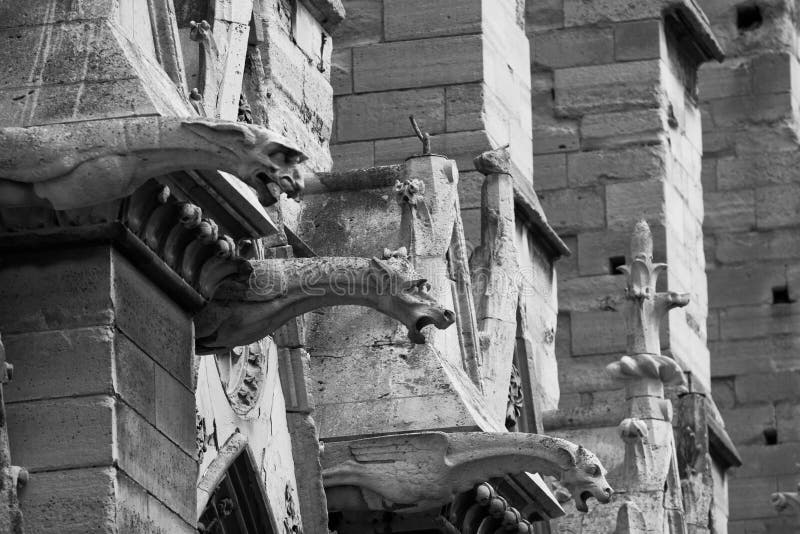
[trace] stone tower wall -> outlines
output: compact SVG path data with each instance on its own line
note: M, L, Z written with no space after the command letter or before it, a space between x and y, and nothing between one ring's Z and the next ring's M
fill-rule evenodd
M708 332L714 396L745 464L730 479L730 532L794 532L793 520L779 517L768 500L773 491L795 489L800 458L800 328L798 300L800 289L800 160L797 125L800 72L797 55L796 3L779 1L737 2L728 0L700 1L727 52L724 64L704 66L699 75L704 134L703 186L706 216L704 226L709 294Z

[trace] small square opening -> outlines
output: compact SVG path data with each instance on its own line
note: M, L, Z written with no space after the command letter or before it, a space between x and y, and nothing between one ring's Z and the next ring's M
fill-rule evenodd
M773 428L768 428L763 431L763 435L765 440L765 445L776 445L778 441L778 436L777 429Z
M790 295L788 285L772 287L773 304L786 304L794 302Z
M609 270L610 274L615 275L621 275L624 273L618 269L626 264L625 256L613 256L609 258Z
M761 26L763 22L763 17L760 7L754 3L748 3L737 6L737 28L742 32L755 30Z

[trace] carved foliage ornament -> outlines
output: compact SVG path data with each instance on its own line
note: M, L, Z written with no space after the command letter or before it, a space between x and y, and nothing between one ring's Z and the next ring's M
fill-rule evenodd
M233 348L225 357L217 358L217 365L222 382L232 408L238 415L245 417L252 413L263 393L267 367L267 340L259 340L248 345Z
M628 342L627 347L628 355L607 366L608 373L620 379L634 379L643 378L657 380L664 384L681 384L685 381L682 371L675 361L660 354L659 328L661 320L666 313L673 308L686 306L689 301L688 295L672 292L656 293L656 285L659 274L666 270L666 264L652 263L653 245L650 229L645 221L639 221L634 230L631 242L631 260L629 264L619 268L627 275L626 298L627 304L625 312Z

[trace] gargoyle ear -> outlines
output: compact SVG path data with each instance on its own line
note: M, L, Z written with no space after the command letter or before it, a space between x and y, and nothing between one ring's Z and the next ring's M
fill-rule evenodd
M376 256L371 259L371 267L379 273L387 275L391 275L393 272L392 268L384 261L377 258Z
M256 143L256 137L251 126L245 123L221 120L217 121L204 119L189 119L183 121L182 125L186 127L194 133L216 144L227 144L235 142L240 142L246 147L253 147Z

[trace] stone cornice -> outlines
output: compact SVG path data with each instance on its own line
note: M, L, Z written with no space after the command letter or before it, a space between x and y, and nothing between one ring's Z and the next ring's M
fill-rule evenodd
M712 60L720 61L724 60L724 52L721 45L714 34L707 18L701 9L694 0L674 0L666 3L663 13L665 23L674 22L683 34L690 39L699 56L700 63Z

